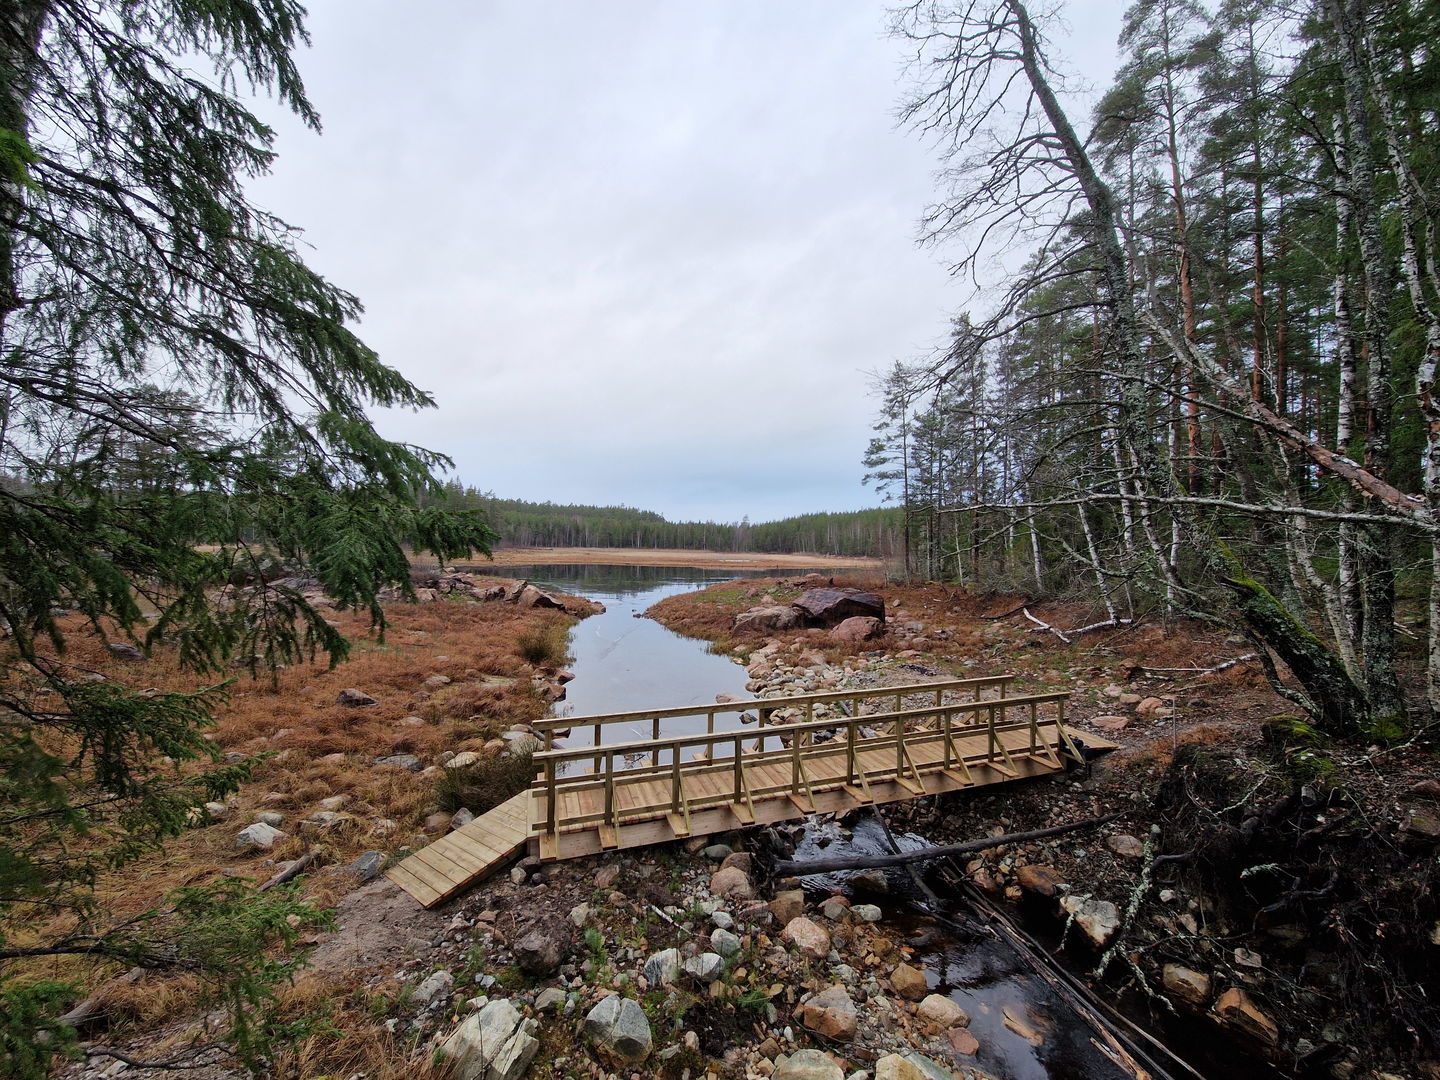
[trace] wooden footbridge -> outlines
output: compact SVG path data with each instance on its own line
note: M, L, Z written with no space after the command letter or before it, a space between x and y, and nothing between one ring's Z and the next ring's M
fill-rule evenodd
M531 787L461 828L415 852L386 875L428 908L443 902L524 849L548 862L804 817L816 812L838 812L1053 773L1084 759L1078 733L1065 726L1066 692L1011 697L1009 675L542 721L535 726L544 748L533 755L539 773ZM558 749L556 737L587 732L592 745ZM1092 751L1116 745L1086 732L1083 747ZM649 736L609 742L618 732L632 735L638 730ZM692 732L666 734L683 726Z

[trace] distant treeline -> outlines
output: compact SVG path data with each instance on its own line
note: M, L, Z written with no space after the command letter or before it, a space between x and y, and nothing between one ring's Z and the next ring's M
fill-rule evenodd
M808 552L833 555L887 557L900 552L900 511L888 508L838 513L816 513L763 523L670 522L658 513L631 508L541 503L499 498L452 481L432 501L453 508L483 509L504 546L654 548L785 553Z

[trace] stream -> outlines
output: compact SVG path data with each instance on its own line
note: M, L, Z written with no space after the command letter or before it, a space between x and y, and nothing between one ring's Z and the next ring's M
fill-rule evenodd
M541 587L587 597L605 604L606 612L581 621L572 632L570 644L574 677L554 715L574 716L713 702L717 693L745 695L746 669L709 651L706 642L682 637L642 614L660 599L718 582L768 574L679 567L566 565L482 567L488 574L529 579ZM1066 1023L1066 1007L1007 944L995 938L957 939L930 920L896 907L895 898L917 893L906 870L888 871L889 896L870 897L888 911L887 924L904 934L933 992L944 994L965 1010L980 1047L974 1066L1003 1080L1128 1080L1133 1076L1098 1050L1090 1027L1077 1019ZM795 858L890 852L883 827L873 815L866 815L848 829L833 821L808 822L798 843ZM850 875L828 875L805 880L807 889L851 893ZM650 738L648 723L607 728L610 742ZM667 726L667 734L690 734L704 729L704 717ZM920 836L899 833L894 839L902 851L929 846ZM577 727L570 745L587 745L588 729Z

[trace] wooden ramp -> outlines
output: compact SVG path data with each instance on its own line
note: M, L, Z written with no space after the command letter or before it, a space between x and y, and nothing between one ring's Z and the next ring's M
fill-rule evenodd
M539 772L533 786L461 829L415 852L386 875L427 907L442 903L527 846L546 861L649 845L829 812L837 812L1056 773L1092 752L1116 748L1109 740L1070 729L1063 720L1068 693L1006 696L1012 675L631 713L551 720L537 726L547 748L533 756ZM591 729L593 744L575 749L554 749L554 738L568 729ZM606 726L622 725L633 734L640 722L654 737L626 742L605 742ZM693 728L704 718L706 731L662 738L662 724L683 720ZM719 731L718 717L735 712L742 725Z
M387 871L386 876L427 908L438 905L474 883L524 849L530 838L529 808L532 794L526 790L494 808L465 826L427 845Z

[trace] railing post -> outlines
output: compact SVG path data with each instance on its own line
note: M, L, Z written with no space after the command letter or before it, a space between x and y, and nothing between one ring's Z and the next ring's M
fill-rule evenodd
M847 776L846 781L847 785L853 784L855 779L856 763L857 720L853 717L847 725Z
M679 748L678 744L672 751L671 813L679 812L680 806L681 777Z
M616 799L615 782L614 752L610 751L605 754L605 765L604 786L605 790L604 825L612 825L614 818L614 807Z
M593 726L593 732L592 745L598 749L602 746L602 724L597 722ZM595 775L600 775L602 771L602 759L600 753L597 752L593 759L592 769Z
M1030 751L1032 755L1038 752L1040 737L1038 727L1038 704L1032 701L1029 706L1029 725L1031 737Z
M987 729L987 761L993 761L995 754L996 733L995 728L996 716L993 704L988 710Z
M947 709L941 716L943 744L943 750L942 769L949 770L951 763L951 720L953 713Z
M556 777L556 762L552 759L546 759L545 764L545 777L547 797L546 823L546 832L552 836L557 832L558 817Z
M661 721L658 715L652 718L652 742L658 742L660 738ZM658 766L660 753L658 748L651 750L651 767Z
M734 742L734 755L733 778L734 784L733 803L738 806L742 798L744 787L742 771L742 736L737 732Z
M904 750L903 743L905 726L903 716L896 721L895 728L896 750L896 767L895 774L897 782L903 775Z

